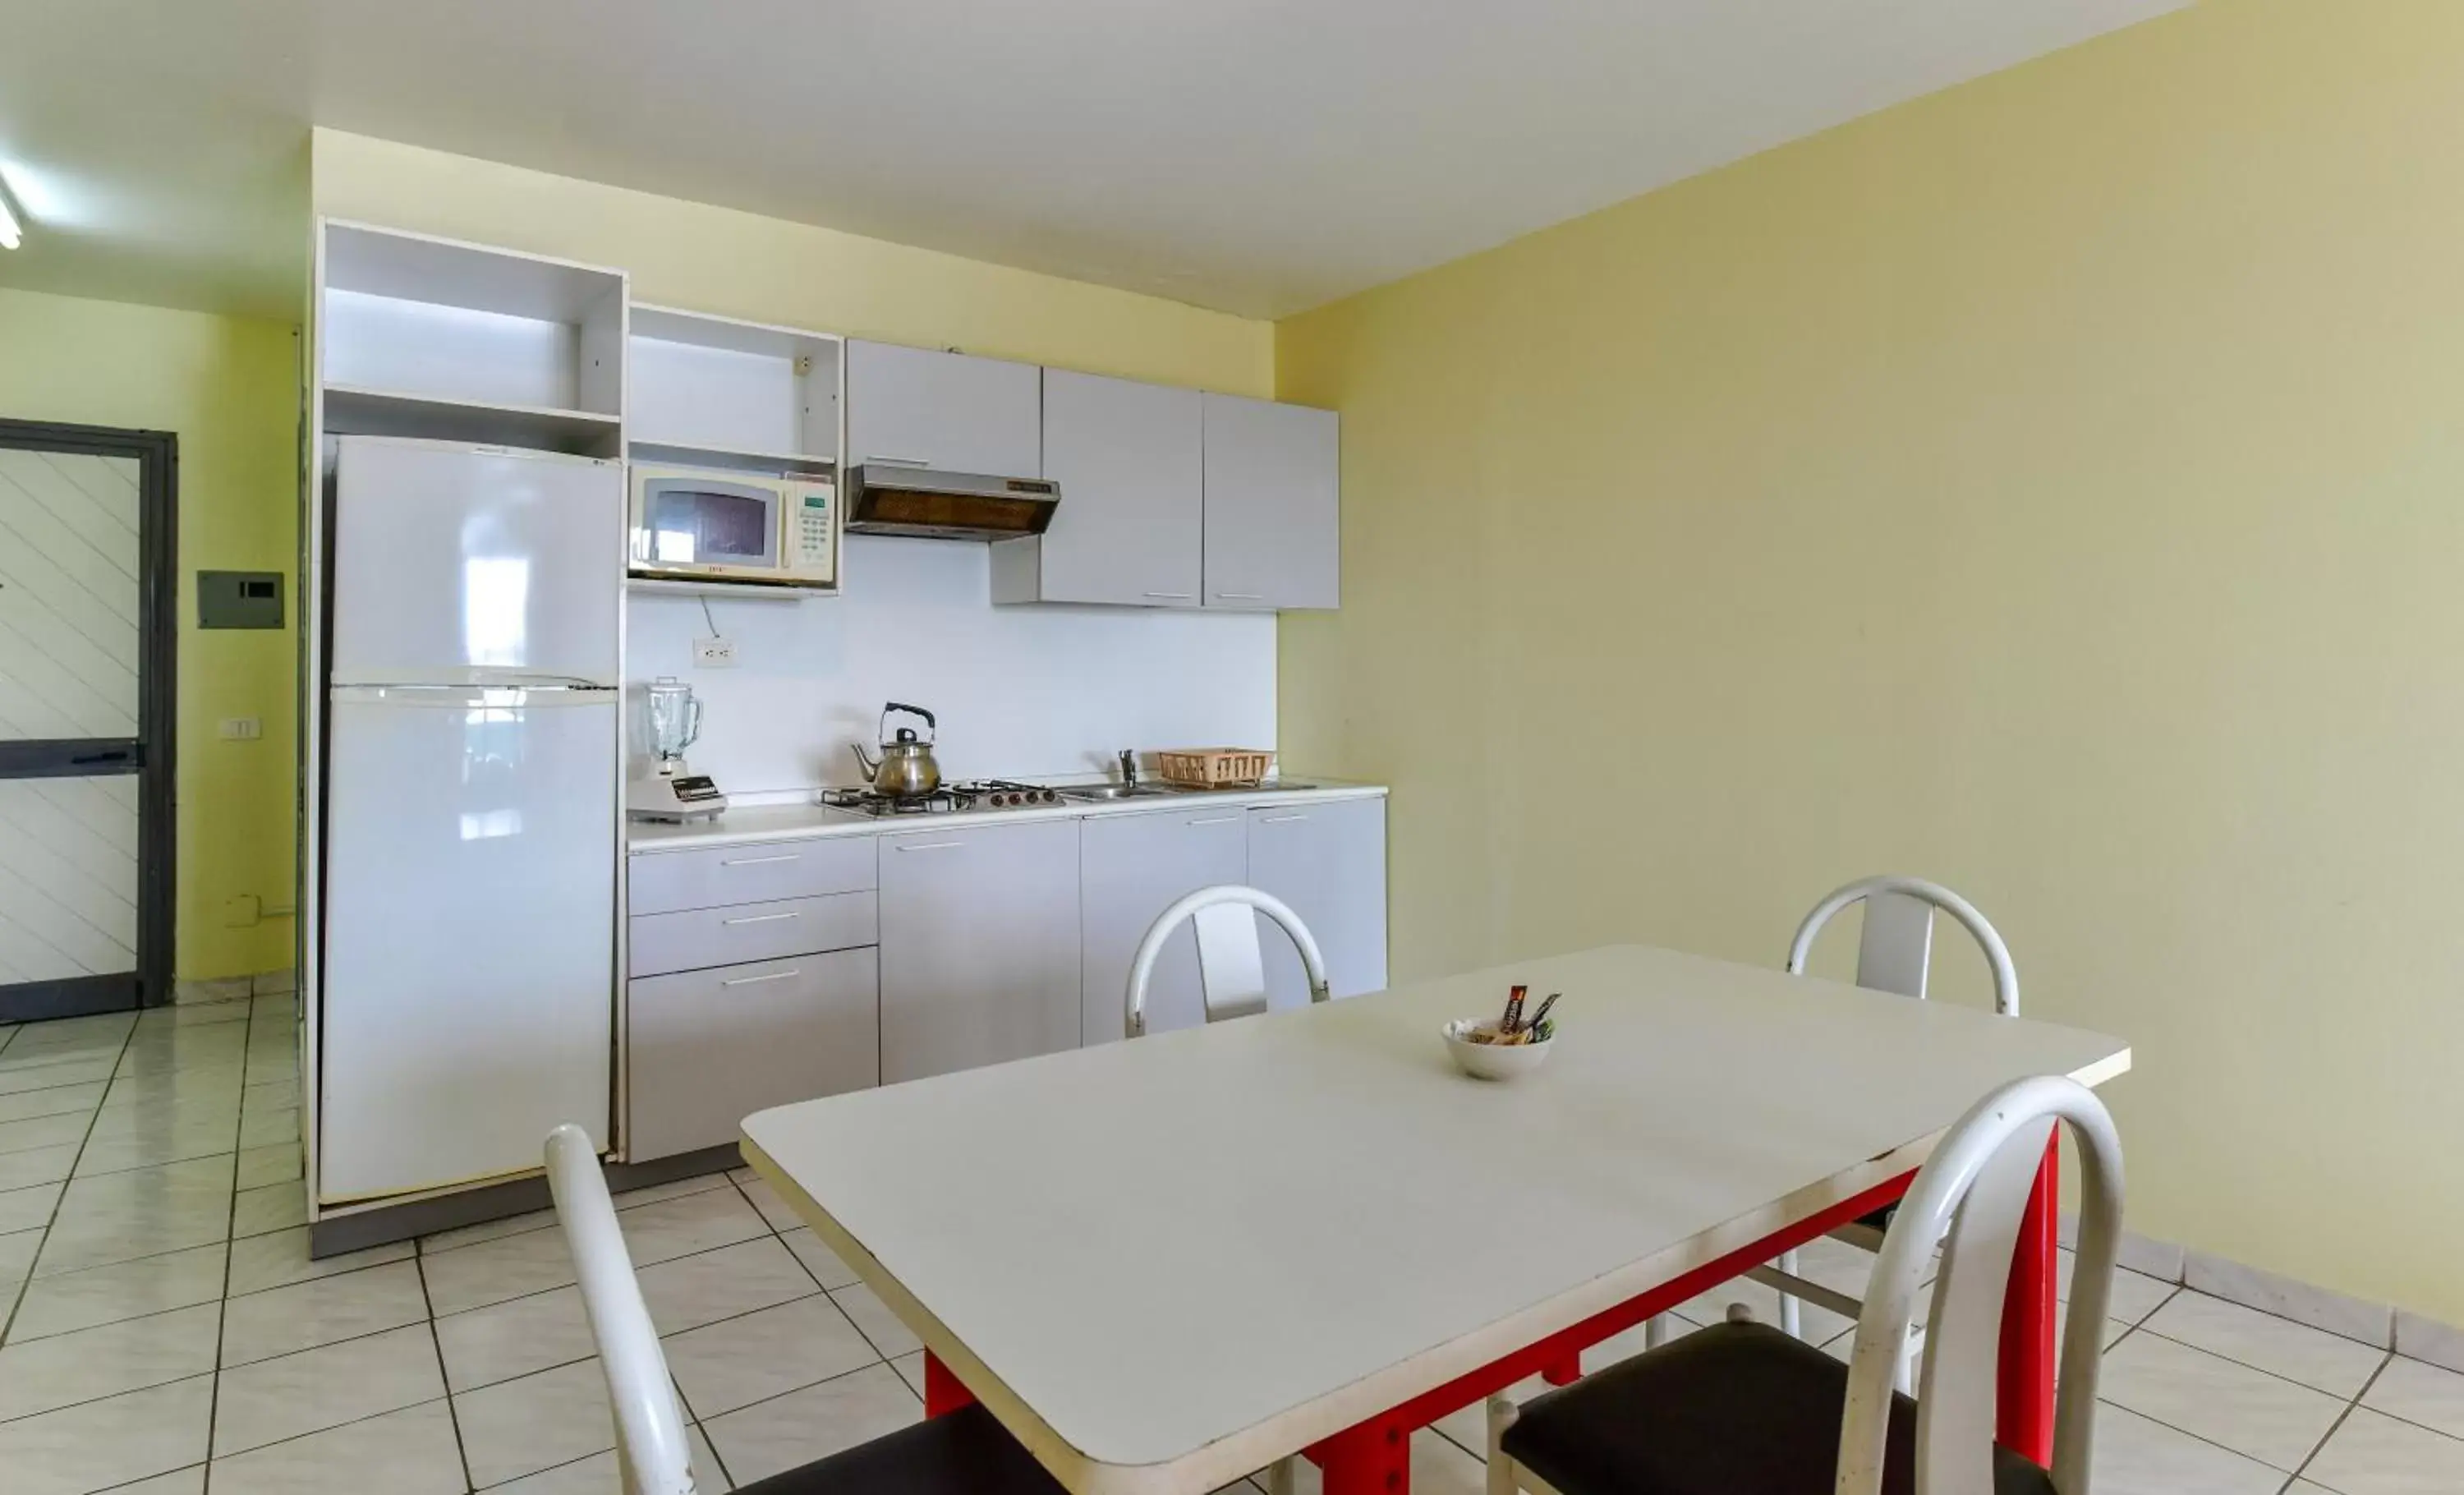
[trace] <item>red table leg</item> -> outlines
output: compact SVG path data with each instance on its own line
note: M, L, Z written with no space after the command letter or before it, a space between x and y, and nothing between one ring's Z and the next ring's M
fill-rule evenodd
M1356 1426L1307 1451L1309 1457L1321 1466L1323 1495L1409 1495L1411 1428L1389 1418Z
M1997 1441L2044 1466L2053 1461L2057 1269L2058 1135L2048 1146L2026 1209L2013 1261L2002 1326L1997 1388Z
M957 1376L931 1352L927 1350L925 1361L925 1409L927 1417L937 1417L962 1409L975 1401L974 1396Z

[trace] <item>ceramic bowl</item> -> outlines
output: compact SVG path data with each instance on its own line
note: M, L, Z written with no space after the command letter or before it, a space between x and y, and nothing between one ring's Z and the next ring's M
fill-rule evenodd
M1554 1044L1553 1036L1545 1042L1518 1044L1490 1044L1474 1042L1469 1036L1474 1030L1494 1031L1494 1022L1486 1020L1461 1019L1447 1023L1442 1030L1448 1049L1465 1074L1484 1080L1507 1080L1536 1069L1545 1063Z

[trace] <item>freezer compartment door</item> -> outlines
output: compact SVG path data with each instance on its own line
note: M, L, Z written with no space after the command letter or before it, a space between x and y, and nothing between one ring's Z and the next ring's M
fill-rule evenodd
M335 497L331 679L336 685L562 678L612 685L620 675L619 620L625 567L624 479L621 466L575 458L426 442L344 437L339 444Z
M335 690L330 696L319 1198L333 1203L538 1169L546 1132L571 1120L606 1147L611 1103L619 695L607 691Z

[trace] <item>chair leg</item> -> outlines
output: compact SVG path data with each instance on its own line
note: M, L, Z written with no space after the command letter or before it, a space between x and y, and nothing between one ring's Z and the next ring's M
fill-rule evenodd
M1800 1302L1794 1296L1783 1293L1779 1297L1780 1329L1791 1337L1802 1338ZM1779 1269L1793 1276L1800 1275L1797 1251L1792 1250L1779 1257L1777 1264Z
M1502 1393L1487 1397L1485 1405L1486 1449L1485 1495L1520 1495L1513 1461L1502 1449L1503 1437L1519 1417L1519 1405Z
M1654 1316L1647 1320L1644 1327L1644 1338L1646 1350L1658 1349L1666 1343L1669 1337L1668 1315L1662 1314Z
M1294 1456L1278 1461L1267 1471L1267 1495L1298 1495L1298 1457Z
M1919 1374L1924 1348L1924 1341L1920 1334L1912 1330L1903 1346L1896 1376L1896 1391L1912 1397L1917 1395Z

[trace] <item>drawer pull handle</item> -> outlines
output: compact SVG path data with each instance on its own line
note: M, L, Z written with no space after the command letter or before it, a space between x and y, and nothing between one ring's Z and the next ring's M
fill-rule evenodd
M1148 590L1142 594L1148 599L1179 601L1194 600L1191 593Z
M720 863L721 867L734 867L783 863L801 860L801 854L789 853L783 854L724 860Z
M793 978L801 974L800 970L792 970L729 979L721 981L722 987L734 987Z
M1309 817L1305 814L1268 815L1261 818L1263 824L1277 824L1306 821Z
M957 840L930 843L904 843L896 844L896 849L902 852L924 851L962 847L966 844Z
M1236 823L1242 818L1238 816L1220 816L1191 820L1185 824L1191 826L1199 826Z
M1226 591L1219 590L1216 594L1219 599L1230 601L1251 601L1264 600L1264 594Z
M723 926L734 926L793 919L799 917L801 911L789 911L761 915L735 917L722 920Z

